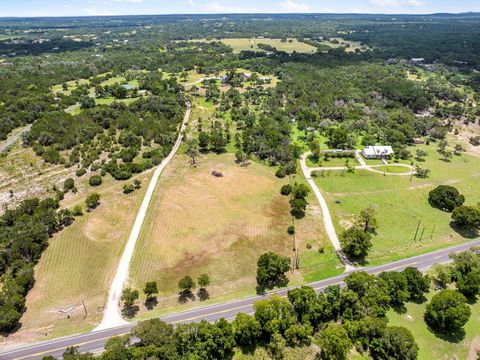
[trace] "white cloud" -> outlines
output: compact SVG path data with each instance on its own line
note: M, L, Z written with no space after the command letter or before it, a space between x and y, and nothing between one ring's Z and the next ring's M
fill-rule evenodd
M200 7L199 8L203 11L214 13L247 13L258 12L258 9L252 8L247 8L230 5L225 4L220 2L221 1L212 1ZM190 3L191 4L195 6L195 4L193 1L189 1Z
M423 3L419 0L370 0L371 3L378 6L385 7L400 7L404 6L409 7L418 7L423 5Z
M286 0L284 1L279 3L278 5L286 12L294 13L298 13L309 12L310 10L309 6L307 4L299 3L294 0Z

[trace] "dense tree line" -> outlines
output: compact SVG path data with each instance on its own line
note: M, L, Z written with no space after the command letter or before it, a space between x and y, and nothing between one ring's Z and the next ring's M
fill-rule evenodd
M424 295L429 289L429 280L414 268L408 268L402 272L384 272L378 277L362 272L351 274L345 279L346 287L332 286L317 294L313 288L305 286L289 290L287 299L274 295L265 300L258 301L254 306L254 315L238 314L234 321L230 323L222 319L212 324L202 321L198 323L183 324L174 327L156 319L143 322L127 336L114 338L108 341L101 359L123 359L150 358L173 359L226 359L232 356L235 348L250 349L260 346L265 347L273 358L282 358L285 347L308 346L315 342L320 348L319 359L345 359L348 352L354 346L361 352L369 353L374 359L417 359L418 346L410 332L404 328L387 326L386 312L392 307L400 306L409 301L423 301ZM91 359L90 355L78 355L74 349L69 349L64 356L65 359ZM129 341L134 337L141 341L133 343Z
M34 273L33 268L40 258L43 251L47 246L49 237L56 232L69 225L74 221L74 212L67 209L59 209L59 200L50 198L40 200L36 198L32 198L23 201L16 209L6 211L0 218L0 271L2 275L0 279L2 284L0 294L0 332L8 332L14 330L25 308L25 298L34 283Z

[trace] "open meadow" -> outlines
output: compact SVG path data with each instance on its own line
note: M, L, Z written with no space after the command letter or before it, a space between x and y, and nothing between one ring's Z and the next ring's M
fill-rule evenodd
M221 40L223 43L233 48L234 52L238 53L242 51L265 51L257 46L259 44L263 44L271 46L275 48L279 51L283 51L288 53L292 53L295 51L301 53L314 53L318 50L316 48L308 44L299 41L295 39L287 39L287 41L282 41L281 39L261 38L226 38Z
M434 145L420 147L428 153L425 162L419 165L432 171L428 179L420 179L414 176L388 176L364 170L356 170L354 174L348 174L341 171L323 171L315 181L325 194L331 210L338 233L351 226L360 210L371 205L376 209L379 226L378 235L372 238L373 246L367 259L369 265L373 265L411 256L451 245L467 239L451 228L450 221L451 214L432 208L428 202L428 193L438 185L445 184L456 186L466 199L466 204L473 205L479 202L478 187L480 176L480 159L466 154L456 156L449 162L442 161ZM415 233L420 220L420 224L416 242L414 241ZM394 168L388 165L384 168Z
M191 168L185 155L177 156L168 167L159 182L142 230L131 267L131 282L135 288L142 289L145 282L155 280L159 283L158 310L141 316L152 316L178 307L179 303L177 283L184 276L189 275L194 278L203 273L209 274L213 284L208 288L211 301L249 295L255 292L255 275L257 258L264 252L273 251L293 258L294 238L287 234L287 228L291 223L288 201L279 194L279 188L287 181L274 178L274 169L254 162L249 167L242 167L235 163L233 154L207 155L202 157L198 168ZM292 283L304 282L303 276L327 277L342 271L343 267L337 269L338 261L323 233L320 211L313 205L304 219L297 221L297 245L300 252L300 272L289 273ZM223 177L215 177L210 174L213 170L222 172ZM324 248L324 254L319 254L319 247ZM311 249L307 249L307 243L311 245Z

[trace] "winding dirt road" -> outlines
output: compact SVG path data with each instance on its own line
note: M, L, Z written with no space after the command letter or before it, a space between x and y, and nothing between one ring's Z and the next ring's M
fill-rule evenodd
M128 324L126 320L123 319L120 308L120 299L124 285L128 278L130 264L139 235L142 226L157 183L160 176L165 168L179 149L183 138L183 134L190 117L191 109L191 105L187 102L187 107L183 121L175 144L170 153L155 170L136 218L129 238L122 255L113 281L110 289L107 303L104 312L102 321L95 330L96 331L107 329Z

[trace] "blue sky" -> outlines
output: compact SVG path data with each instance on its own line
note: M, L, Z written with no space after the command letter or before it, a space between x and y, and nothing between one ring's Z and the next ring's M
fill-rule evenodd
M144 14L201 13L244 13L259 12L268 13L311 12L334 13L344 12L366 13L423 13L480 11L480 0L262 0L110 0L0 0L0 17L7 16L67 16L104 15Z

